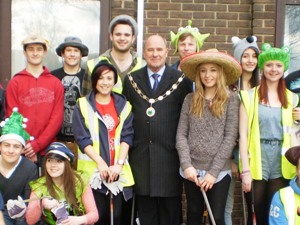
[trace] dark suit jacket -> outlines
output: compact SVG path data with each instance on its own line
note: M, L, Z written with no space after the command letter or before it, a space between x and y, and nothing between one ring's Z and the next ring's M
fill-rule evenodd
M192 83L188 78L184 78L175 91L170 95L164 99L153 104L156 112L153 117L146 116L146 109L151 105L145 100L135 91L130 82L128 76L125 77L123 92L133 106L134 120L133 124L134 130L134 144L129 153L129 158L135 181L135 185L134 189L136 194L154 197L169 197L181 195L181 178L179 174L179 160L176 148L175 149L177 127L180 115L182 104L187 93L192 92ZM156 94L153 94L146 67L132 73L131 75L141 91L150 98L155 98L163 94L172 87L183 73L166 65L165 71L158 86Z

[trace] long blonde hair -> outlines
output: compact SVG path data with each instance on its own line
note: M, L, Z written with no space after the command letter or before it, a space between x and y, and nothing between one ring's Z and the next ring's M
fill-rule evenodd
M226 83L225 76L223 68L216 64L218 76L217 78L216 87L216 93L213 99L212 100L212 105L210 108L211 111L214 116L219 118L224 114L225 110L225 105L227 102L229 97L229 93L226 87ZM190 109L190 113L191 113L198 117L202 117L204 111L205 105L205 86L202 84L200 76L200 70L199 72L200 65L199 65L197 70L199 74L197 74L195 79L196 89L192 98Z

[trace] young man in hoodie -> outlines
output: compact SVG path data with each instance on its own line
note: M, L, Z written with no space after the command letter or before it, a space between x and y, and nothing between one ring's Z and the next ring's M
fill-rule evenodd
M61 81L51 74L47 68L43 64L43 60L46 55L48 47L48 41L43 37L35 35L30 35L22 41L24 53L27 63L25 69L15 74L8 84L6 92L6 117L11 114L14 107L18 107L20 113L30 121L29 125L26 127L26 131L32 135L34 139L27 142L23 152L26 157L32 161L40 165L46 149L50 143L54 141L57 134L61 127L63 120L63 113L64 107L63 103L64 91Z

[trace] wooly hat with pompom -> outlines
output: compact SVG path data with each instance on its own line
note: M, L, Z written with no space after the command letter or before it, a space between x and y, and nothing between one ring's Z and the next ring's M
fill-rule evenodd
M231 40L233 44L233 55L235 59L241 63L241 59L243 54L245 50L249 48L253 49L256 53L258 55L260 51L257 44L257 37L255 36L249 36L245 38L241 39L239 37L235 36L233 36Z
M26 129L26 124L25 124L28 120L28 119L23 117L18 111L18 108L14 108L12 113L10 117L1 122L0 125L2 128L1 136L0 138L0 142L4 141L5 140L11 140L11 139L15 140L20 141L23 146L25 146L27 140L29 139L33 140L33 137L32 137L26 132L25 127Z

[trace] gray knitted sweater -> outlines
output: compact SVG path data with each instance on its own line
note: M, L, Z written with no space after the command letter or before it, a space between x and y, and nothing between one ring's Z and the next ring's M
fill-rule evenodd
M193 93L188 94L185 99L182 108L177 132L176 143L176 147L179 155L181 168L184 170L187 168L192 166L196 169L205 170L214 177L218 177L220 171L229 170L230 168L230 158L238 136L239 109L240 101L238 96L236 93L230 92L230 96L224 114L221 118L214 117L211 113L208 107L209 101L206 101L206 104L204 112L201 118L191 115L189 112L190 105Z

